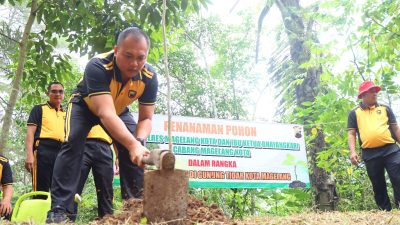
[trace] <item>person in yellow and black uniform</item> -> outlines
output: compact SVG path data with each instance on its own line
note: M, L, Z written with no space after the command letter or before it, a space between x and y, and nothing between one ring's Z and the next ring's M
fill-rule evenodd
M63 110L61 104L64 98L64 86L59 82L53 82L48 85L47 92L49 99L45 104L37 105L32 108L27 123L27 130L25 143L26 153L25 167L32 175L33 191L49 191L51 186L54 164L65 136L64 129L64 122L66 113Z
M0 217L5 218L3 219L10 220L11 218L12 210L11 201L12 197L13 189L12 185L13 181L12 173L9 161L5 156L0 155L0 181L2 188L2 198L0 204Z
M99 124L92 128L87 137L83 157L83 162L81 170L80 180L78 186L77 193L81 195L89 173L91 168L96 189L98 208L98 217L101 218L107 215L113 214L113 207L112 203L113 199L113 185L112 187L114 171L113 170L113 156L111 146L112 140L102 128ZM75 221L78 206L75 203L74 213L72 217L70 217L72 221Z
M146 139L151 131L158 86L157 75L152 67L146 61L150 46L149 36L137 27L130 27L120 33L113 51L96 56L87 63L84 74L68 104L66 120L66 139L62 144L61 150L56 159L51 190L51 209L48 213L46 223L60 223L68 220L67 213L73 213L73 201L79 182L77 178L81 172L82 160L86 138L89 132L94 125L100 124L112 138L124 147L118 151L129 151L129 157L132 163L139 167L143 167L142 158L150 153L137 139ZM129 131L125 124L134 124L133 118L127 114L130 114L127 106L138 100L139 104L138 109L138 120L135 132L136 137ZM143 168L137 175L143 176Z
M360 85L359 90L358 98L363 100L359 106L354 109L349 113L348 120L348 138L350 153L350 159L353 165L358 165L360 161L359 157L356 151L356 136L357 134L362 151L362 159L365 163L368 175L371 181L373 188L375 201L380 209L388 211L392 209L387 190L385 175L385 169L388 174L394 191L395 206L398 208L400 203L400 151L399 147L396 143L400 138L400 130L397 124L395 116L392 111L388 106L377 103L377 93L382 89L378 86L375 86L373 82L369 81L365 81Z

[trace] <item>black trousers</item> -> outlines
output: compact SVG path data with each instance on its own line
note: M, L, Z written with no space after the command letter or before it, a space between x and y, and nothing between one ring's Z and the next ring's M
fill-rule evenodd
M109 144L101 140L95 139L87 139L83 156L83 161L81 171L80 179L77 190L77 193L81 195L88 176L91 169L93 174L97 197L98 207L98 217L101 218L108 214L113 214L113 207L112 203L113 199L113 189L112 185L113 181L113 161L112 150ZM74 214L78 213L77 212L78 205L74 203Z
M66 140L62 144L60 152L55 163L51 190L52 206L52 211L59 211L73 214L74 210L73 204L74 196L77 191L81 172L84 149L86 138L91 128L95 125L100 124L99 118L92 113L88 108L86 104L80 96L74 96L68 104L65 126L66 134ZM125 110L120 116L127 125L129 119L134 119L130 116L125 115L129 114L129 110ZM134 120L129 123L134 123Z
M116 141L114 146L118 151L118 156L120 177L121 195L122 199L125 200L132 198L142 198L143 187L144 171L143 169L139 167L130 160L129 153L126 148L117 142ZM134 135L136 130L136 123L131 113L127 113L120 116L126 125L129 131Z
M367 172L372 184L373 188L375 201L379 208L383 210L390 211L392 208L389 197L387 191L387 187L385 177L385 169L388 174L393 188L394 194L395 205L398 209L400 201L400 151L396 151L388 155L374 158L365 161Z
M54 165L61 146L61 142L53 140L48 139L38 140L38 146L35 146L34 151L35 163L32 175L32 181L33 191L42 191L49 192L51 185L52 178Z

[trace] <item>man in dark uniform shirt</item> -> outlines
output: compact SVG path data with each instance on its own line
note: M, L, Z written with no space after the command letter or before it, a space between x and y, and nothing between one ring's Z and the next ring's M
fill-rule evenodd
M152 67L146 61L150 45L149 37L138 28L128 28L120 33L117 43L113 51L99 55L90 60L85 69L84 76L78 85L68 105L65 128L66 132L66 139L57 158L54 171L51 192L52 205L47 218L47 223L59 223L67 220L67 213L73 213L73 201L77 188L81 169L82 155L84 149L86 136L94 125L101 124L114 140L122 145L129 153L130 161L143 168L142 158L150 152L136 139L145 139L151 132L152 123L158 86L157 76ZM138 118L137 128L135 132L136 137L128 130L125 124L135 123L132 121L122 121L133 117L123 115L129 114L127 106L137 100L139 101Z
M9 162L9 160L5 157L1 155L0 156L0 180L2 188L2 198L0 204L0 217L2 217L5 219L9 220L11 219L11 215L12 209L11 202L13 190L12 185L13 181L11 168Z
M27 130L25 143L26 153L25 167L32 176L32 185L34 191L44 191L49 192L51 185L54 164L58 153L64 140L64 127L65 113L62 108L61 104L64 98L64 86L59 82L51 82L47 88L47 95L49 99L46 103L34 106L31 111L27 123Z

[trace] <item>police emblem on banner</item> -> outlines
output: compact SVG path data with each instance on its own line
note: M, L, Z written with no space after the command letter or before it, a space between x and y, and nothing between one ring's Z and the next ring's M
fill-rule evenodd
M129 90L128 95L129 98L134 98L135 97L137 92L133 90Z

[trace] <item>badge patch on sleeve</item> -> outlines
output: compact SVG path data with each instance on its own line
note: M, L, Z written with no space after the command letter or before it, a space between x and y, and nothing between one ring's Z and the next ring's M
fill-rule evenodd
M135 97L137 92L133 90L129 90L128 95L129 98L134 98Z

